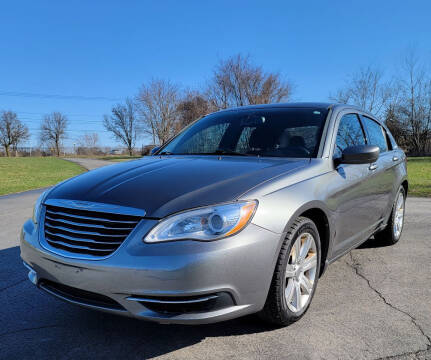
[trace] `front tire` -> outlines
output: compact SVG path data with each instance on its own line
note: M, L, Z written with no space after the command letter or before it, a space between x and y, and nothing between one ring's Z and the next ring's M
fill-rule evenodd
M321 251L319 234L316 226L313 221L305 217L298 217L290 228L282 245L267 298L264 308L259 314L262 319L275 325L280 326L285 326L298 320L304 315L308 308L314 295L318 280L319 275Z
M401 236L404 224L405 203L406 195L405 190L403 186L401 186L395 199L387 226L381 231L375 234L375 239L379 242L389 245L393 245L397 243Z

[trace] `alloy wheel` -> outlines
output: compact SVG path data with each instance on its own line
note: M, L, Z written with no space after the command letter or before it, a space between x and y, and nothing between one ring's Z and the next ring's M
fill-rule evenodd
M311 298L314 287L314 283L317 271L317 249L314 237L309 232L304 232L297 237L292 247L290 252L285 274L286 278L285 299L289 310L295 313L299 312L307 306Z
M397 199L395 207L395 211L393 225L393 229L395 238L398 239L400 236L402 231L404 219L404 193L400 192Z

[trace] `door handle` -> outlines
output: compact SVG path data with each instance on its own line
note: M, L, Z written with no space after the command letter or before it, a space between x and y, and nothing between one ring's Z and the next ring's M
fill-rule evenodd
M396 156L393 156L392 160L394 161L394 162L399 160L400 159Z
M372 171L377 169L378 167L378 165L376 164L372 164L368 167L370 168L368 169Z

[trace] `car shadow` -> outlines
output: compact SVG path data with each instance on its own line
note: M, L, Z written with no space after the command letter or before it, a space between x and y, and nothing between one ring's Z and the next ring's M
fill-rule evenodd
M378 240L373 237L375 236L373 236L360 245L357 249L366 249L381 248L390 246L391 245L387 242L383 240Z
M198 343L209 337L230 336L252 334L275 329L260 322L255 315L215 324L189 326L183 325L163 325L101 312L93 311L63 302L44 293L28 281L26 268L22 264L17 247L0 250L0 323L4 324L0 330L0 340L5 358L32 358L38 356L45 358L150 358L166 354Z

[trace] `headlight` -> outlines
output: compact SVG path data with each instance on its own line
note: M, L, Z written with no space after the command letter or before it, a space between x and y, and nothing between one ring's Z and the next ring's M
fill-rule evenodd
M48 190L47 190L41 194L37 200L34 206L32 220L35 224L37 224L39 220L40 212L42 205L43 202L48 192Z
M235 234L244 228L250 221L257 207L257 201L242 201L224 205L205 207L180 213L169 217L163 220L151 230L144 240L147 243L190 239L204 241L210 241L226 237Z

